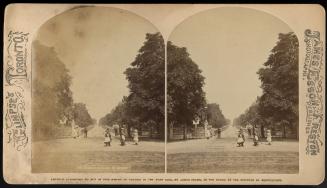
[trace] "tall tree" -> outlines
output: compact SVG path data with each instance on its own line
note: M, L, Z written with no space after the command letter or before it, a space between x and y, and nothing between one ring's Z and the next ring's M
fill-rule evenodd
M263 94L260 99L259 106L260 115L265 119L265 126L274 125L280 125L284 127L284 138L286 134L285 130L288 125L296 134L297 139L298 137L298 128L299 124L298 119L299 118L298 105L299 101L298 97L299 91L298 84L298 66L299 62L298 58L299 54L299 45L298 40L295 34L291 32L286 34L279 34L279 39L275 47L271 51L271 53L268 59L264 64L265 67L258 70L259 77L262 83L261 87L263 90Z
M192 122L196 116L201 116L199 113L203 110L206 104L205 98L205 94L202 88L204 84L204 78L201 74L201 70L197 66L190 57L185 47L179 47L174 45L169 40L167 48L167 103L168 121L168 125L179 126L184 127L184 139L186 139L186 131L188 126L192 126Z
M255 128L260 128L261 134L260 134L263 138L264 136L264 128L265 123L264 118L260 115L259 106L260 97L258 97L256 101L242 114L238 117L236 121L240 126L245 127L248 125L252 125L253 127L253 131L255 131Z
M54 48L45 46L36 40L33 44L33 62L32 92L33 98L32 109L33 131L33 139L51 138L56 134L54 129L59 127L60 124L70 125L71 114L73 102L72 93L70 89L71 81L71 77L68 70L62 61L58 58Z
M228 123L227 120L223 114L218 104L214 103L212 103L207 105L207 119L209 124L216 128L220 128L224 126Z
M80 127L86 127L90 125L92 125L93 121L87 109L85 104L81 103L75 103L74 106L74 118L75 124L76 124Z
M129 82L128 86L130 93L127 99L127 112L129 116L129 123L134 124L133 126L142 126L150 123L151 122L156 122L153 125L157 130L161 139L164 139L164 125L165 85L165 50L164 41L160 33L146 34L146 40L140 50L134 61L131 63L131 67L125 70L126 77Z

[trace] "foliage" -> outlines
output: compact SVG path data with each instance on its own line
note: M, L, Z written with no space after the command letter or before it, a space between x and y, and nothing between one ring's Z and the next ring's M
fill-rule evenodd
M102 125L109 126L113 126L114 124L118 124L120 125L125 124L128 122L128 118L126 112L127 114L126 103L126 97L124 97L122 101L109 113L104 116L104 117L100 119L100 124Z
M212 104L207 104L207 111L206 109L207 114L207 118L209 125L211 125L216 128L220 128L228 124L228 121L223 114L218 104L214 103L210 103Z
M74 106L73 110L74 112L74 118L75 124L79 126L80 127L86 127L90 125L92 125L93 121L87 109L85 104L81 103L75 103Z
M294 33L288 33L286 34L280 34L278 43L272 50L270 55L268 61L264 63L265 68L262 68L258 71L259 77L262 83L263 95L260 97L259 108L260 115L266 120L266 125L273 125L273 124L289 126L293 128L297 134L298 124L298 105L299 101L298 96L299 92L298 79L298 65L299 45L297 37Z
M260 127L264 124L264 120L262 116L260 115L259 110L259 104L260 98L258 97L256 101L242 114L238 117L234 119L234 123L233 121L234 126L239 126L244 128L248 125L251 125L255 127Z
M70 89L71 81L70 75L63 62L58 58L54 48L48 47L43 45L36 40L33 44L33 62L32 93L33 97L32 110L32 115L34 139L46 138L54 135L53 130L54 126L58 126L61 124L70 125L71 115L71 111L73 103L72 93Z
M130 127L144 128L150 125L157 130L161 139L164 139L164 113L165 99L164 95L165 89L165 62L164 55L165 57L164 41L160 33L151 34L147 33L146 36L146 40L143 45L139 50L135 60L131 63L131 67L127 68L124 73L128 81L129 95L122 100L113 110L100 120L100 124L112 126L114 124L124 125L127 126L128 136L129 134Z
M204 84L204 78L201 74L201 70L199 69L197 65L191 58L185 47L180 47L176 46L171 42L169 40L167 48L167 102L168 124L172 124L176 126L192 126L192 120L197 116L201 116L200 111L205 108L206 103L205 98L205 94L202 88Z
M239 124L245 126L246 124L259 125L266 127L272 128L276 126L288 126L293 129L293 130L298 138L298 117L299 119L298 110L298 96L299 92L298 83L298 61L299 45L298 40L295 34L291 32L286 34L279 34L279 39L275 47L271 51L271 53L268 59L264 64L264 68L259 69L258 74L261 81L261 86L263 93L251 107L243 114L233 121Z
M127 113L129 117L127 125L131 124L134 126L142 126L151 122L155 122L155 127L158 131L161 139L164 139L164 111L165 99L164 95L165 89L165 50L164 41L160 33L151 34L147 33L146 36L146 40L140 49L138 54L135 59L131 64L132 67L126 69L125 73L126 77L129 82L128 86L130 93L126 100Z

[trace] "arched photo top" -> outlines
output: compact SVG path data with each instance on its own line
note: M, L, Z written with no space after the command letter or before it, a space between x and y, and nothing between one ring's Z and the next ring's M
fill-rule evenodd
M261 95L262 91L260 87L261 83L258 77L257 71L267 60L272 50L278 41L280 33L286 34L293 32L292 28L287 24L278 18L268 13L250 8L236 7L221 7L207 10L197 13L189 17L179 24L175 28L167 39L174 45L186 48L192 59L199 67L205 77L204 91L206 91L208 102L219 102L226 113L227 117L233 118L239 115L245 109L255 101L256 97ZM169 60L169 49L167 55Z
M238 7L218 7L220 8L215 8L201 11L190 16L185 19L175 27L168 37L169 41L172 41L175 35L181 30L186 27L188 27L190 33L195 32L199 30L204 30L207 28L220 26L225 28L226 30L236 28L235 24L239 24L238 27L248 28L261 26L262 29L257 31L264 31L264 29L274 28L276 26L283 28L291 32L294 32L292 28L285 22L279 18L267 12L266 12L252 8Z
M128 93L128 82L123 74L126 68L130 66L135 59L140 49L146 40L148 34L160 33L156 27L147 20L129 11L117 8L94 6L79 6L68 10L51 18L40 27L34 40L33 50L33 78L38 77L38 71L35 71L36 65L48 62L38 60L42 53L43 46L52 48L53 54L64 64L72 78L72 83L71 87L74 97L77 101L86 101L94 113L98 118L103 115L102 113L109 111L121 100L121 96ZM108 97L107 104L98 101L90 94L86 94L85 91L91 91ZM107 89L110 84L110 90Z
M91 6L79 6L66 11L52 18L42 25L33 43L32 84L32 151L32 172L38 173L49 172L91 172L113 173L120 172L131 173L135 172L144 173L164 172L165 165L164 154L164 78L165 74L164 49L164 41L157 29L148 21L130 12L115 8ZM141 142L148 143L152 147L130 147L131 144L138 145L139 140L138 135L142 135ZM94 167L94 163L86 163L91 157L93 161L103 160L103 167ZM142 161L131 159L135 151L142 153ZM54 158L46 160L42 157L47 156L49 151ZM148 161L158 154L157 158L149 166ZM106 157L107 153L110 146L110 158ZM149 130L153 127L157 127L157 132ZM83 159L79 157L76 153L82 153ZM69 160L63 157L62 152ZM144 129L148 126L152 126L148 129ZM112 148L120 148L113 151ZM85 148L76 147L81 145ZM94 152L98 153L95 157ZM114 168L118 166L123 168ZM118 125L119 129L115 129Z
M299 70L299 60L298 39L287 24L273 16L253 9L233 7L211 9L194 15L179 24L171 34L167 46L167 96L170 100L167 121L169 125L167 133L169 140L175 141L167 144L168 161L167 171L171 173L216 173L275 174L299 174L299 112ZM276 163L271 160L265 160L267 155L275 155L275 157L282 157L289 156L288 160ZM195 164L205 156L207 160L199 165ZM249 154L257 159L253 164L253 158L241 157ZM251 168L243 168L245 164L250 164ZM232 153L233 157L228 156Z

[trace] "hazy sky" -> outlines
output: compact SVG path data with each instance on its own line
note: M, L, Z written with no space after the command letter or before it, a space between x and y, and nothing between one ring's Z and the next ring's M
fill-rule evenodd
M73 83L71 87L73 92L74 102L82 102L86 104L92 117L99 119L109 112L121 101L123 96L128 94L127 81L123 73L130 64L135 58L139 49L145 40L145 34L158 32L156 28L150 23L143 19L133 14L113 8L98 8L80 8L68 11L51 19L40 28L37 38L42 44L55 47L58 57L65 63L73 78Z
M278 33L286 33L291 31L288 25L276 18L266 13L244 8L218 8L199 13L183 21L171 34L169 38L175 45L186 47L192 58L199 66L206 78L204 89L209 103L218 103L226 117L232 119L244 112L255 100L257 96L261 95L260 82L256 73L269 56L270 51L276 44L278 37Z
M99 119L117 105L124 95L128 95L127 81L123 73L133 60L145 40L145 34L158 32L155 27L144 19L128 12L113 8L91 7L70 10L51 19L40 28L37 39L45 45L54 47L59 57L66 65L73 77L72 91L75 102L82 102L86 104L92 117ZM265 13L250 9L242 8L219 8L202 12L188 18L175 28L169 38L175 45L187 47L192 59L198 64L206 79L204 88L209 103L214 102L220 104L222 110L226 117L232 119L240 114L255 101L256 97L261 94L260 82L256 73L268 57L270 51L276 43L278 34L292 31L288 26L277 18Z

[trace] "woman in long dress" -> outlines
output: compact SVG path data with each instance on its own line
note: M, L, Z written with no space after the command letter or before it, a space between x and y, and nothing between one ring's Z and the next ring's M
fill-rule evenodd
M133 140L135 145L138 145L139 140L138 135L138 130L136 129L134 129L133 134Z
M111 144L110 145L111 141L111 135L109 130L107 129L105 133L105 141L104 139L105 146L110 146Z
M208 129L206 129L205 134L207 139L209 139L211 135L210 130Z
M267 130L267 136L266 134L267 138L268 145L271 145L272 139L271 131L269 130Z
M72 136L75 140L79 135L78 134L78 127L73 120L72 125Z
M125 138L126 140L125 136L125 132L124 128L121 128L120 130L120 134L121 146L124 146L125 144Z
M258 136L256 132L254 132L253 136L254 146L258 146L259 142L259 140Z

